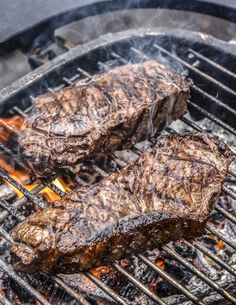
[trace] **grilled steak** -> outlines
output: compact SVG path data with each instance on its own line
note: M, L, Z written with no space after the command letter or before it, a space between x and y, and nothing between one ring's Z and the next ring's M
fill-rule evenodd
M232 159L232 153L229 148L216 137L208 134L194 133L181 136L164 136L159 139L154 147L146 152L134 163L104 179L96 184L81 187L74 191L65 195L64 198L44 210L33 215L18 225L12 232L12 236L16 243L11 247L12 260L16 269L29 272L36 272L40 271L49 272L73 273L118 259L139 251L153 248L181 237L190 238L201 235L204 231L204 225L211 211L213 204L219 195L230 163Z
M35 102L32 116L26 124L19 142L24 159L38 174L43 176L55 174L59 168L72 166L86 159L92 159L99 154L109 153L117 149L127 148L133 144L157 132L174 120L182 116L187 111L186 101L189 96L189 81L185 80L169 67L153 61L148 61L141 64L132 64L112 69L110 72L80 81L75 86L63 89L53 94L49 93L38 97Z

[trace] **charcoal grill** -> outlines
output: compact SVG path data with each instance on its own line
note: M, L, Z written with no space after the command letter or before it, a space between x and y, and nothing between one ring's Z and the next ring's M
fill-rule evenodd
M176 129L168 126L165 131L171 133L177 133L184 126L193 130L202 131L201 122L205 118L219 127L223 134L236 135L236 92L234 88L236 84L236 76L233 72L236 68L236 46L228 44L203 34L184 31L170 31L166 29L139 29L104 35L100 38L85 45L76 47L56 58L50 63L41 67L22 78L0 92L1 111L0 116L10 116L16 114L27 117L36 96L48 91L53 92L61 88L72 85L78 80L86 76L103 71L109 70L111 66L125 64L129 62L138 62L151 58L163 62L167 62L180 72L195 80L192 86L192 98L188 102L189 114L178 120ZM113 263L113 268L123 275L136 286L155 304L217 304L224 298L228 304L236 304L236 269L226 261L206 247L198 240L193 240L184 243L194 247L207 256L225 272L231 276L219 283L213 280L176 250L172 244L163 246L162 250L167 253L176 261L192 273L197 281L201 280L203 284L193 289L183 285L170 274L155 264L142 254L137 254L138 259L178 290L178 294L163 298L151 291L148 286L116 262ZM5 170L0 169L1 180L8 182L22 193L23 197L12 203L0 199L1 210L0 215L0 235L11 245L12 240L5 226L10 215L20 222L24 217L19 211L19 207L26 205L28 201L43 209L48 204L37 195L46 185L61 197L64 193L50 181L43 181L31 191L26 190L17 180L12 178ZM35 287L35 283L41 280L34 277L16 273L5 257L0 257L0 269L31 296L43 305L52 304ZM83 305L93 304L82 294L71 287L59 276L45 276L56 286L58 286L70 296L71 303L76 302ZM99 279L89 271L84 274L117 304L134 304L117 293ZM219 230L208 223L206 227L206 234L211 233L224 242L231 249L236 250L236 243L232 237L225 235ZM236 224L236 215L216 202L215 211L225 217L231 223ZM1 143L0 147L1 151L17 162L21 162L17 154ZM223 190L224 195L236 201L236 193L230 188L224 185ZM0 303L7 305L12 304L4 295L0 295ZM125 160L119 159L115 153L114 158L120 167L127 164ZM95 169L103 176L107 176L107 172L95 165ZM230 144L236 155L235 138L231 137ZM86 183L81 177L75 176L76 181L81 184ZM236 177L236 173L232 167L229 172L229 176ZM141 154L140 150L136 145L132 150L136 154ZM155 139L149 139L150 146ZM5 128L13 129L5 123Z

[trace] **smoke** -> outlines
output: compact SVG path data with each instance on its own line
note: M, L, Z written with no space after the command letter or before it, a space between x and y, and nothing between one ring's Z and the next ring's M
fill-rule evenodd
M84 43L110 32L112 33L129 29L160 27L165 27L171 29L180 29L203 32L225 40L231 39L235 37L235 31L236 27L235 24L207 15L203 15L198 13L173 10L163 9L130 9L128 10L116 11L99 14L76 21L70 24L57 29L55 32L55 37L59 37L62 35L62 31L67 31L71 34L73 43ZM130 7L128 0L126 7Z

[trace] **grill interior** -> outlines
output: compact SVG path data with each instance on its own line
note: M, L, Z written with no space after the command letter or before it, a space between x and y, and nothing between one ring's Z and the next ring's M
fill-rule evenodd
M43 66L1 91L1 125L13 134L13 144L15 130L9 122L9 117L17 115L25 119L30 111L35 97L47 91L53 92L63 87L72 85L78 80L86 76L108 70L112 67L130 62L139 62L151 58L171 65L179 72L193 79L192 98L188 102L189 114L167 127L163 133L172 133L185 132L189 130L210 131L221 137L236 151L234 136L236 135L236 93L234 89L236 84L235 65L236 48L205 35L183 31L153 30L134 30L102 37L86 45L77 47L57 58L50 64ZM141 297L132 299L117 290L90 271L83 275L95 284L107 298L105 304L170 304L218 304L224 298L230 304L236 304L236 257L234 253L236 249L236 231L234 227L236 223L236 190L232 189L236 178L236 172L232 163L227 180L223 188L223 195L216 204L212 217L206 227L206 235L199 239L162 246L162 253L191 274L189 283L182 281L166 267L152 261L148 253L135 255L145 270L151 270L173 288L172 293L160 293L152 290L150 285L144 279L117 262L113 263L112 268L141 292ZM95 300L74 288L66 276L32 276L16 273L10 265L8 254L4 252L0 259L0 268L18 287L19 294L29 295L40 304L96 304ZM42 197L36 195L47 186L60 197L65 193L51 181L42 180L30 191L2 167L0 171L1 181L9 184L24 195L20 199L14 201L1 198L0 226L1 244L11 244L12 240L8 232L17 222L28 216L24 209L30 210L29 206L44 208L47 203ZM1 153L14 163L24 168L16 145L7 146L0 142ZM122 154L117 152L111 157L114 167L123 167L130 161L129 152ZM93 169L99 176L104 177L114 170L107 165L92 164ZM132 150L132 155L138 156L148 146L152 145L154 138L144 143L136 145ZM69 301L61 303L53 296L58 288L67 294ZM84 177L70 172L65 174L77 184L86 184ZM0 304L11 304L11 295L0 294ZM50 282L50 294L45 295L39 287ZM186 255L186 249L192 249L190 255ZM209 266L218 270L217 276Z

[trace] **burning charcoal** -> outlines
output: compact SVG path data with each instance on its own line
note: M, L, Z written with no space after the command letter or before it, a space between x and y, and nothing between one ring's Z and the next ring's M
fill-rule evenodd
M161 297L166 297L172 295L179 294L180 292L168 282L164 280L162 280L158 282L157 287L157 294Z
M165 271L166 271L176 279L184 284L187 284L189 280L192 276L192 273L189 271L179 263L173 259L167 258L165 258Z
M172 243L172 244L177 251L177 252L181 254L181 256L186 257L186 258L189 257L195 257L195 255L196 255L194 246L190 246L190 244L185 243L185 241L180 239L180 240L176 241L178 242Z
M1 186L0 184L0 198L8 201L15 199L16 195L14 190L10 185L6 184L2 184Z
M12 229L13 227L17 225L18 221L17 220L14 216L10 215L8 217L8 221L6 222L4 222L3 228L7 231L13 230Z
M35 301L27 291L21 287L18 283L14 281L9 278L7 281L6 286L10 288L7 292L9 291L10 295L9 296L7 295L10 299L11 296L14 302L15 300L16 304L18 303L17 298L21 303L29 305L34 305L35 303ZM11 288L12 290L12 291L10 290Z
M197 250L197 255L195 259L194 260L194 264L198 269L202 271L209 277L213 280L215 281L219 279L219 275L217 272L216 268L214 268L214 264L211 259L209 259L206 255L201 252Z

